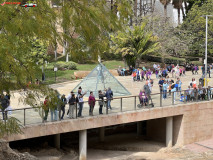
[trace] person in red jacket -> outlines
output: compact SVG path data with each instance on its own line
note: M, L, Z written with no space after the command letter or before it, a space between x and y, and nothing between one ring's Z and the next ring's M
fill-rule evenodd
M93 112L95 104L95 98L92 91L91 93L90 91L90 95L88 100L89 106L89 115L92 116L93 116Z
M49 111L49 103L48 105L49 101L48 99L50 98L46 97L44 103L43 107L44 111L45 114L43 119L45 123L47 120L47 119Z

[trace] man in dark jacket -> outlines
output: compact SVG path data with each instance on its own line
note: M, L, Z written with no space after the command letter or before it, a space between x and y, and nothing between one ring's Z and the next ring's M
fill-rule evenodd
M107 90L105 95L107 99L107 105L108 109L112 109L111 106L111 101L113 98L113 92L112 92L110 87L109 86L108 90Z
M67 104L67 100L65 96L66 95L62 95L61 99L62 103L61 104L61 108L60 108L62 112L62 116L60 117L62 121L65 113L65 105Z
M3 95L5 94L2 94L0 100L0 104L2 112L3 120L6 120L7 118L7 112L5 110L9 105L9 100Z
M72 90L71 95L71 99L70 97L68 104L69 102L69 118L74 118L74 114L76 110L76 103L77 101L74 93Z
M105 96L102 92L101 90L98 91L99 95L99 114L103 114L102 110L104 101L104 96Z

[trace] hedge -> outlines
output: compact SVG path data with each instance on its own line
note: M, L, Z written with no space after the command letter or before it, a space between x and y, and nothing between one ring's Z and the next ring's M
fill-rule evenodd
M182 58L172 57L166 57L168 58L164 58L164 63L169 64L181 64L179 65L184 64L186 63L186 59Z
M77 66L76 63L71 61L69 62L57 61L59 62L56 62L55 66L59 69L57 70L62 70L66 69L73 70L77 70Z

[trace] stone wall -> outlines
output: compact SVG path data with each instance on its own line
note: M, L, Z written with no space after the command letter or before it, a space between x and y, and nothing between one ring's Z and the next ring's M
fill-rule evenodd
M4 138L9 141L14 141L23 139L27 139L37 137L70 132L82 130L102 127L115 125L135 122L154 119L169 117L173 116L173 144L180 145L187 144L208 139L213 138L213 100L208 102L200 102L192 104L184 104L167 107L161 107L144 110L131 111L107 115L84 118L69 120L64 120L60 122L46 123L44 124L28 126L23 129L24 134L14 135ZM158 126L158 120L151 122L147 123L152 123ZM162 134L164 133L162 130L158 132ZM157 127L156 131L161 128Z

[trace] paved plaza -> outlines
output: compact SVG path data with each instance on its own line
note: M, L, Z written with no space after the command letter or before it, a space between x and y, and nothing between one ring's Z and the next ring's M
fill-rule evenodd
M132 95L138 95L141 88L143 88L145 81L141 82L133 82L131 76L126 76L122 77L120 76L115 77L123 84ZM72 81L58 84L54 84L50 86L51 88L56 89L62 94L68 95L73 88L79 83L80 83L80 80L76 81ZM41 116L41 112L40 110L40 116L38 111L34 111L34 109L29 109L25 110L25 124L28 125L28 124L41 123L42 121ZM201 73L200 71L198 75L192 75L192 73L190 72L186 72L186 76L180 78L183 84L182 87L183 90L187 88L193 76L196 80L198 85L199 81L200 76L201 78ZM122 111L130 111L135 109L134 102L135 104L135 97L130 97L132 98L123 98L122 101ZM21 95L19 92L15 92L12 97L11 100L11 105L13 109L17 109L29 107L19 102L19 97L20 99ZM119 99L114 99L111 104L112 108L112 110L108 110L109 114L112 113L120 112L121 110L121 100ZM24 110L17 110L19 111L14 111L13 110L12 115L20 120L23 125L24 123ZM152 89L152 93L159 93L158 81L160 80L156 79L155 75L152 75L152 79L154 80L154 85ZM154 104L154 107L160 107L160 96L161 95L157 94L156 95L152 95L152 100ZM162 101L162 106L168 106L172 104L172 98L170 95L167 99ZM89 108L88 103L84 103L83 116L88 116L89 114ZM94 109L94 116L100 115L98 114L98 110L99 108L98 103L96 103L96 105ZM176 96L176 100L175 104L179 104L184 103L179 101L179 96ZM210 77L210 81L208 85L213 86L213 81ZM106 114L106 107L103 107L103 113ZM137 96L136 101L136 105L139 104L139 100ZM48 121L50 121L50 113L49 111ZM67 113L68 107L68 105L66 105L66 111ZM141 108L144 109L150 109L150 107L146 107L148 108ZM67 119L67 117L65 113L65 119ZM85 98L84 97L85 101L87 100L86 96ZM169 75L171 77L172 77L170 73ZM138 109L142 109L140 108L135 108ZM174 79L175 81L175 78L171 78ZM113 87L112 90L113 92Z

